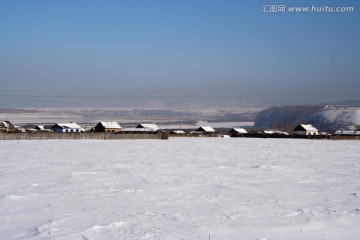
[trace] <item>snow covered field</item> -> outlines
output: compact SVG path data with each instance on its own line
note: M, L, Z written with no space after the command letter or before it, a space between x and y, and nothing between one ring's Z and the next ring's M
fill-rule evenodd
M202 239L206 240L265 239L360 239L360 141L326 141L322 140L193 138L181 138L166 140L125 140L121 141L81 140L0 141L0 239L79 239L83 240L108 239Z

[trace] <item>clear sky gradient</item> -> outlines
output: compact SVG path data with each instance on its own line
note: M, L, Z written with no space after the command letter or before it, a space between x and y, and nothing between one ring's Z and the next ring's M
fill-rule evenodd
M118 96L133 95L186 96L226 96L230 98L241 96L240 102L267 101L271 98L276 104L299 103L309 103L308 93L312 95L311 101L320 102L360 98L360 1L333 1L309 0L305 1L217 0L107 0L103 1L87 0L0 0L0 108L15 105L35 105L48 102L46 95L54 98L50 101L70 105L63 99L68 95L85 95ZM261 11L265 4L283 4L287 6L354 6L354 13L265 13ZM28 98L22 95L42 95L41 99ZM297 96L292 102L291 95ZM103 101L100 96L96 101Z

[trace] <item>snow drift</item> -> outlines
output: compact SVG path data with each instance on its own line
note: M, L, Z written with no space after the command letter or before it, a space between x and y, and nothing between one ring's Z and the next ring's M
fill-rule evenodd
M106 141L101 140L0 141L0 239L59 239L63 240L82 239L210 239L302 239L358 239L360 216L360 178L359 141L324 141L285 139L266 139L180 138L167 141L143 140Z

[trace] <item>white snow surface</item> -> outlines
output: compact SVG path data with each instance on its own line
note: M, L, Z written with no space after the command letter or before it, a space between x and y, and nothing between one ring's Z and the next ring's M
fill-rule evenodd
M175 138L168 140L60 140L0 141L0 239L60 239L64 240L131 239L202 239L206 240L269 239L360 239L360 174L359 141L328 141L324 140L224 138Z
M360 125L360 109L358 108L350 108L346 109L341 109L325 110L322 112L324 117L329 121L334 122L338 122L344 125L346 124L349 125Z
M309 116L306 120L311 122L316 126L320 126L326 124L331 124L338 128L346 128L346 127L351 125L360 126L360 108L349 108L343 109L345 108L334 109L330 108L332 109L325 109L321 111L315 113Z

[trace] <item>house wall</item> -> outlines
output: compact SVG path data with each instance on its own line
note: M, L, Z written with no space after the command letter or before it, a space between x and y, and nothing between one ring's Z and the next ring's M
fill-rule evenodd
M94 129L95 129L96 132L104 132L115 133L120 132L123 130L120 128L121 129L117 128L106 128L101 125L102 124L97 124L99 125L96 125Z
M306 135L318 135L320 133L316 132L306 132Z
M105 130L105 129L100 123L98 124L94 127L94 131L99 132L104 132Z
M121 132L121 129L115 128L105 128L105 132L111 132L109 133L113 132L114 133Z
M319 133L318 132L314 132L300 131L294 131L293 134L296 135L306 136L311 135L319 135Z
M305 136L306 135L306 131L294 131L293 133L294 135L298 135Z
M67 129L57 128L53 128L52 130L57 133L71 133L71 132L75 133L80 132L84 132L84 130L82 129Z

